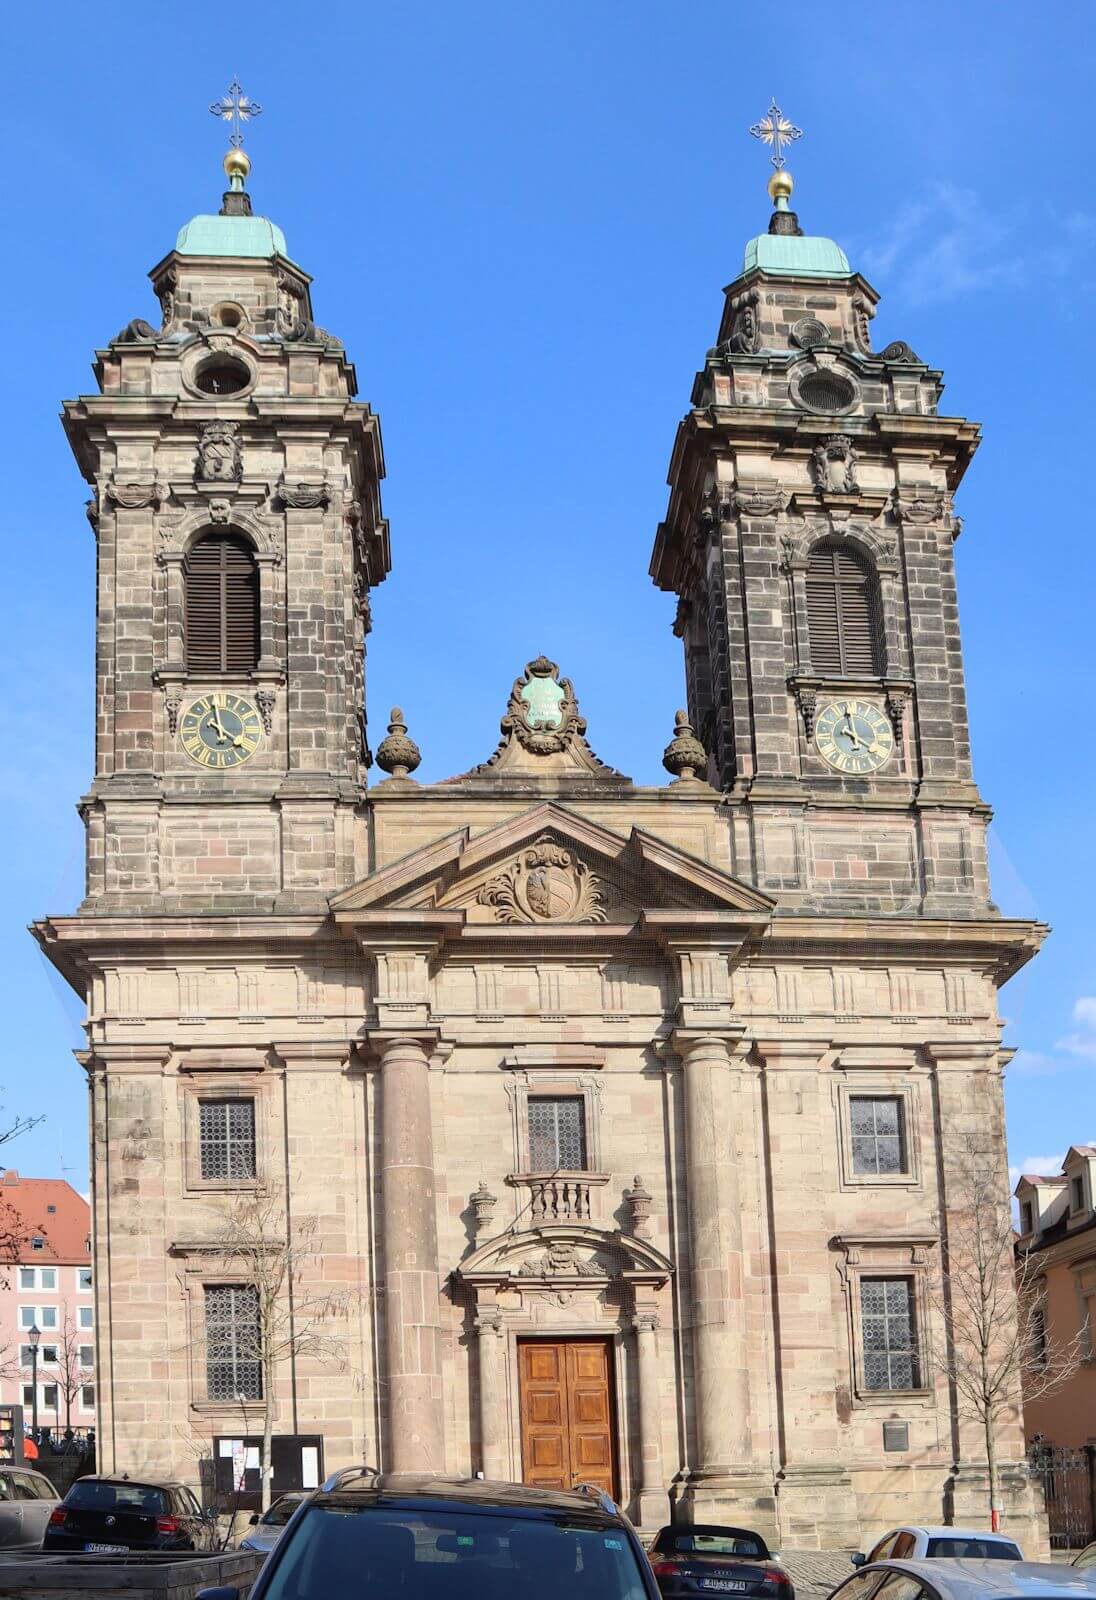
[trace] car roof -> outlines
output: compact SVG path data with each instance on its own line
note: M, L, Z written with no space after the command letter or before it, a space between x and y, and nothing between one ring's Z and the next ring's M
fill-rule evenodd
M1072 1597L1093 1595L1093 1583L1071 1567L1054 1563L973 1559L962 1557L945 1560L901 1560L878 1562L861 1571L900 1571L913 1575L948 1600L1005 1600L1009 1597Z
M496 1507L522 1516L555 1515L562 1511L606 1522L621 1521L621 1516L608 1497L586 1489L561 1490L441 1474L411 1474L377 1473L365 1469L353 1476L336 1474L315 1497L318 1501L403 1503L407 1508L431 1508L443 1504L458 1504L474 1512Z
M95 1482L110 1483L128 1487L164 1489L179 1489L188 1487L177 1480L145 1478L135 1478L113 1474L85 1474L73 1481L73 1488L78 1484Z
M1009 1534L990 1532L986 1530L944 1525L925 1525L903 1524L892 1529L880 1538L892 1536L896 1533L908 1532L925 1535L929 1538L945 1537L952 1538L967 1538L1000 1541L1015 1544L1019 1542Z

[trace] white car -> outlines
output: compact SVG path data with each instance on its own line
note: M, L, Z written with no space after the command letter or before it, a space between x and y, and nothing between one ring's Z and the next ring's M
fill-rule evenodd
M1096 1593L1096 1586L1091 1575L1065 1565L1019 1561L952 1558L915 1561L888 1561L863 1567L831 1592L827 1600L986 1600L989 1595L995 1600L1091 1600Z
M1024 1561L1023 1554L1016 1541L1005 1535L951 1526L910 1526L891 1530L876 1543L868 1554L859 1553L853 1557L853 1565L858 1567L885 1560L928 1560L940 1558L956 1559Z

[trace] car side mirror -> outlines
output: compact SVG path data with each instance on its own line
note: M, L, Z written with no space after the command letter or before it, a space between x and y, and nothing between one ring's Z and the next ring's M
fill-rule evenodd
M862 1552L857 1552L851 1556L851 1565L856 1568L862 1567L867 1564L867 1556Z
M248 1521L250 1526L256 1526L259 1522L260 1518L258 1513L252 1513L249 1517Z

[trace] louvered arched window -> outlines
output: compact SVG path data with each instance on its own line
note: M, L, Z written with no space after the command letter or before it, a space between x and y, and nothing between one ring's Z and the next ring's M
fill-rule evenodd
M878 580L869 558L847 545L825 543L815 547L809 559L806 586L811 665L816 673L833 676L880 675L885 671Z
M185 569L185 640L187 669L194 673L249 673L256 667L259 651L259 595L258 572L250 545L239 534L219 533L205 536L189 549Z

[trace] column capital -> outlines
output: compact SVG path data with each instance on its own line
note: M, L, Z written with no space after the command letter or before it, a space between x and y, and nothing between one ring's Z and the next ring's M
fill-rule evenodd
M644 1309L635 1311L632 1316L631 1325L636 1334L657 1332L661 1325L661 1317L657 1311Z
M745 1024L736 1023L726 1026L707 1028L675 1028L669 1038L670 1047L683 1063L701 1059L739 1065L740 1059L749 1050L749 1042L744 1039Z
M501 1338L505 1332L505 1325L501 1311L496 1308L492 1308L481 1311L475 1316L474 1325L478 1335L493 1334Z
M439 1044L439 1030L433 1027L409 1026L405 1028L390 1028L370 1029L362 1045L363 1049L376 1057L383 1064L388 1057L404 1051L418 1051L428 1060Z

